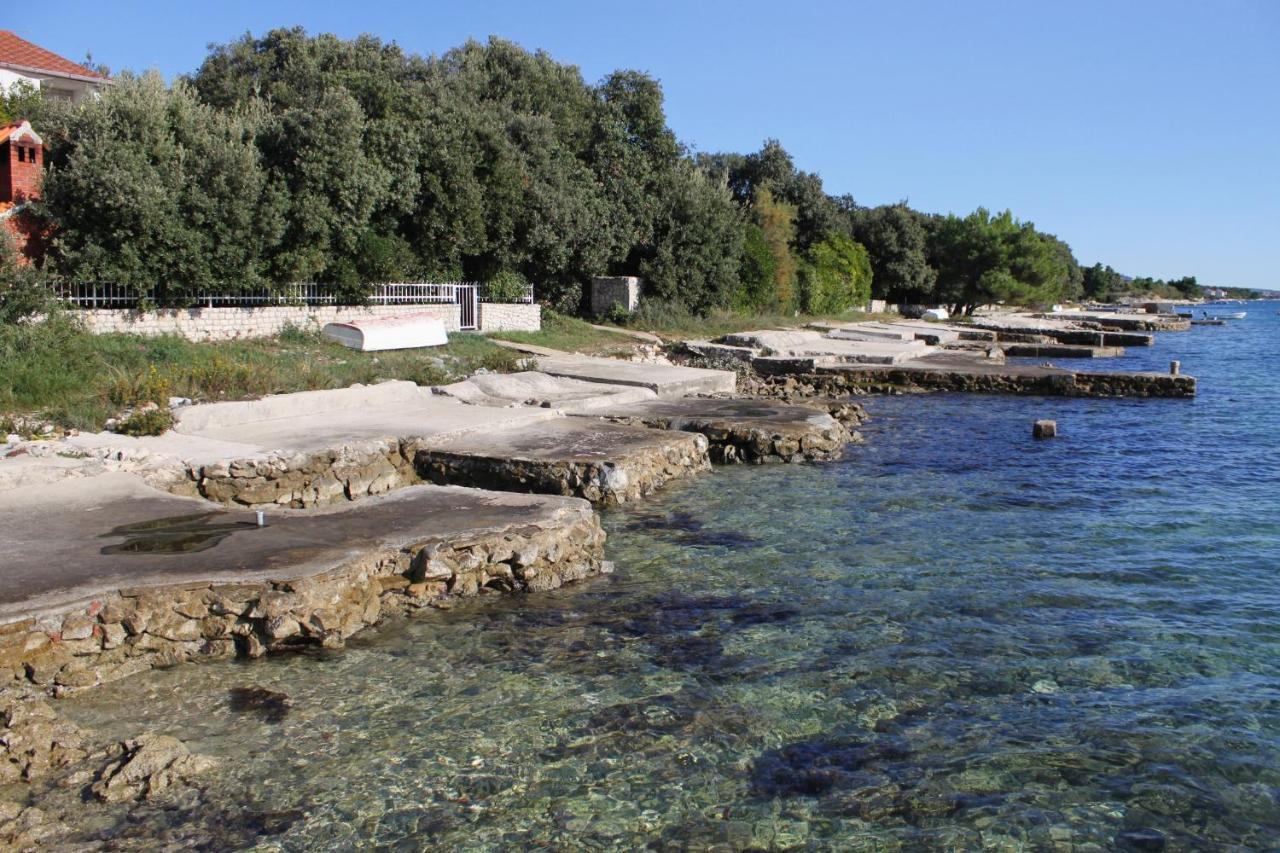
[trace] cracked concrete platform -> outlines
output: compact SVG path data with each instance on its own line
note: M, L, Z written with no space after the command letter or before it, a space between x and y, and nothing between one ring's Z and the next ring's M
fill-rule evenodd
M356 557L425 541L469 537L507 528L560 525L591 517L589 503L570 497L521 494L432 485L413 486L363 501L309 510L269 510L266 527L257 528L253 511L228 509L203 500L179 497L150 488L129 474L112 473L86 479L68 480L36 489L0 495L0 623L63 611L123 589L294 579L321 575ZM179 547L184 539L187 547L211 546L202 551L148 552L149 547ZM186 517L167 533L147 529L161 520Z

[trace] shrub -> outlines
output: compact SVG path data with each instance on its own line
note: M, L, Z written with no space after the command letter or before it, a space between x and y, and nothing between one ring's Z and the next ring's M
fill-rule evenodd
M655 328L682 327L697 321L697 315L680 302L646 299L641 299L636 311L629 315L626 325L637 328Z
M484 293L487 298L495 302L514 302L524 299L528 283L524 277L517 272L509 270L502 270L496 274L485 283Z
M49 280L41 271L20 262L17 251L7 234L0 233L0 323L15 323L39 314L47 314L59 307Z
M511 373L523 369L523 360L515 351L499 348L483 354L475 366L497 373Z
M134 374L120 372L107 391L108 399L117 406L128 407L151 403L161 406L167 406L171 390L171 385L169 379L161 375L154 364L145 371Z
M284 325L278 334L278 340L282 343L300 345L313 344L322 341L320 329L314 326L307 328L301 327L289 322Z
M801 269L799 278L801 309L807 312L818 314L838 313L855 306L864 304L870 299L871 285L871 268L869 258L864 247L848 238L840 235L832 235L811 248Z
M274 376L270 369L261 369L252 364L233 360L218 353L206 363L193 366L184 371L182 378L190 396L209 400L234 399L246 394L257 395L265 394L271 390Z
M133 437L160 435L172 427L174 422L172 412L166 407L160 407L143 409L133 413L116 425L116 432Z

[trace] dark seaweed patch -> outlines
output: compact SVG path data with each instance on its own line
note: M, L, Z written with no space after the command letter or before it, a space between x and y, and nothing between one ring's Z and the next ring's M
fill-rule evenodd
M850 738L817 738L794 742L762 754L753 763L752 788L755 793L768 797L823 796L837 789L855 786L863 769L876 763L906 757L910 750L901 738L883 738L867 741Z
M232 711L238 713L255 713L261 716L266 722L274 724L284 721L292 707L292 701L288 695L282 692L274 691L258 685L231 688L229 692L229 706Z
M701 529L695 532L686 533L679 536L679 540L695 548L715 548L734 549L750 547L760 544L761 539L735 531L709 531L705 529Z
M669 531L696 532L702 528L702 522L691 513L680 511L673 511L665 514L648 513L638 514L622 528L627 531Z

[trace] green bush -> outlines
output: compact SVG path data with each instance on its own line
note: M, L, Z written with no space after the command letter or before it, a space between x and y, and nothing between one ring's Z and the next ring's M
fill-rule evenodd
M161 435L173 426L174 420L171 412L166 406L137 411L116 425L116 432L122 434L136 437Z
M698 316L681 302L652 299L641 299L636 311L629 316L626 325L640 329L678 327L686 326L697 321Z
M285 324L278 334L278 340L282 343L302 345L318 343L322 340L319 327L303 328L290 322Z
M149 368L138 373L131 373L117 370L117 377L107 391L108 399L117 406L130 407L150 403L167 407L171 391L171 384L168 378L161 375L154 363Z
M526 293L528 283L524 277L517 272L503 269L490 278L485 284L484 292L488 299L495 302L514 302L522 300Z
M869 257L864 247L850 239L840 235L833 235L810 248L798 277L801 308L807 313L820 314L838 313L859 305L865 305L870 298L872 273Z

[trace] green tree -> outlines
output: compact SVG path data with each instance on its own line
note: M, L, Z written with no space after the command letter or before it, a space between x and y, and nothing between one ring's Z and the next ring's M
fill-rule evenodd
M846 208L854 237L868 252L873 272L873 294L890 302L902 304L926 304L933 301L938 272L928 262L928 233L924 215L912 210L904 203L873 208Z
M698 313L729 305L737 288L743 236L742 214L725 187L688 162L668 177L672 184L662 192L664 207L657 219L652 247L641 259L637 271L647 279L647 296L657 301L677 302Z
M794 233L791 239L795 249L804 251L833 233L847 230L835 201L824 192L822 182L818 175L797 169L791 156L776 139L766 139L759 151L748 155L728 154L704 155L698 161L712 173L725 179L735 198L745 206L758 203L760 190L768 190L775 201L781 201L794 208Z
M853 307L865 305L870 298L872 286L872 268L867 251L862 245L845 236L836 234L810 248L800 269L799 286L801 308L810 313L838 313Z
M739 285L733 301L733 308L742 311L758 311L770 307L774 300L777 261L761 227L749 221L743 224L743 246L739 272Z
M760 187L756 190L752 212L773 260L773 273L772 292L762 307L788 309L793 308L796 300L796 281L798 269L798 260L792 248L796 230L796 206L776 199L768 187Z
M1023 305L1043 304L1060 298L1069 274L1060 251L1030 224L1017 221L1008 210L993 217L986 209L980 208L966 217L949 216L940 224L931 241L931 254L938 266L938 298L950 305L954 313L970 314L980 305L999 302Z
M253 141L266 116L249 106L223 112L201 103L185 83L168 89L157 73L136 77L124 74L98 99L89 99L62 115L65 124L51 128L50 168L44 180L42 210L56 227L50 261L56 271L71 278L104 280L144 287L160 286L162 297L179 298L212 286L224 291L256 287L268 282L270 259L284 229L284 201L280 188L271 184Z
M1104 267L1101 263L1097 263L1092 266L1083 270L1083 294L1086 298L1098 301L1109 301L1122 290L1124 284L1123 277L1108 265Z
M26 80L18 80L6 89L0 87L0 125L23 120L36 120L42 105L39 89Z

